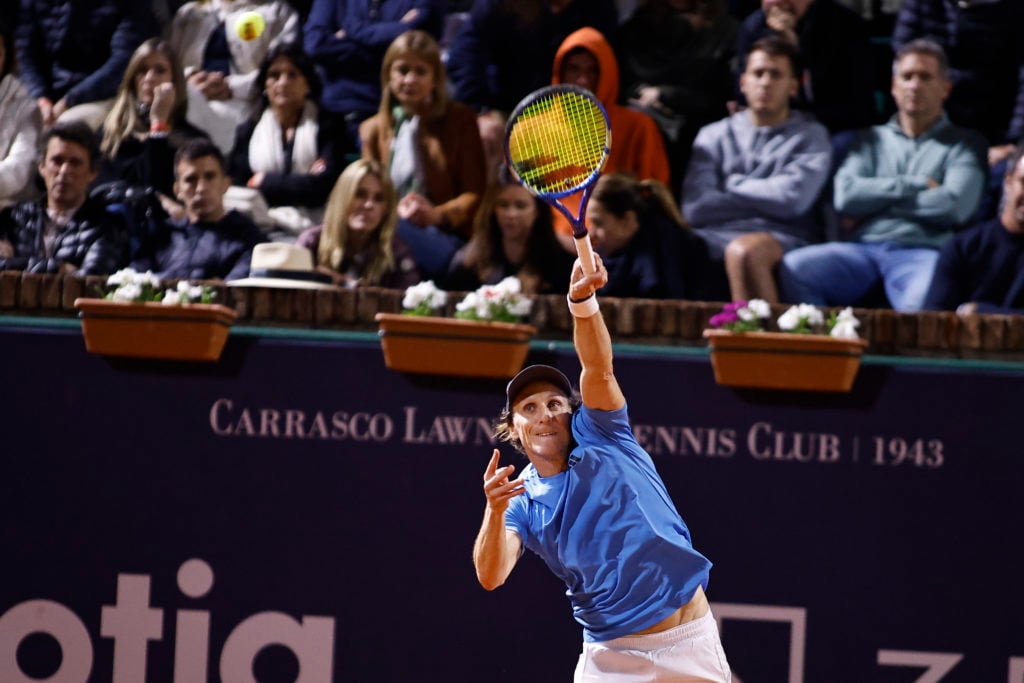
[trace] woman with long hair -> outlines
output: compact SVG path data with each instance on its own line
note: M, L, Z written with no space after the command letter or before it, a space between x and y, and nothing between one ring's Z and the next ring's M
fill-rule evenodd
M345 155L356 151L355 144L349 141L343 127L335 123L336 119L319 108L322 85L313 61L298 44L281 44L269 51L260 66L257 81L262 87L259 106L251 119L239 125L229 165L234 184L258 191L266 203L273 237L275 231L280 239L291 241L304 230L322 222L324 205L341 170Z
M431 278L443 276L454 253L471 235L473 218L486 185L486 168L475 112L465 105L449 99L446 75L437 41L424 31L408 31L398 36L385 53L381 71L382 95L379 112L359 126L363 157L376 160L386 168L399 194L399 233L409 244L424 275Z
M594 248L601 255L609 275L608 283L601 291L602 295L622 297L724 300L720 296L729 294L723 273L717 274L710 268L706 243L689 228L667 187L655 179L638 180L624 173L613 173L602 176L595 186L588 208L588 222Z
M113 105L101 128L101 162L97 184L119 181L130 187L152 188L168 197L173 197L174 155L177 149L189 140L206 135L184 120L188 104L185 80L168 43L159 38L152 38L142 43L134 52L126 68Z
M517 276L525 294L541 294L566 293L573 259L559 244L554 233L551 210L544 202L531 194L515 180L505 164L501 164L488 187L475 220L473 237L453 257L445 283L446 289L471 292L483 284L495 284L508 276Z
M364 285L403 289L420 282L420 276L409 248L396 234L397 214L397 197L390 179L381 165L371 160L354 161L341 173L330 194L325 211L323 224L309 229L299 236L296 243L312 251L317 270L330 275L336 284L349 287Z

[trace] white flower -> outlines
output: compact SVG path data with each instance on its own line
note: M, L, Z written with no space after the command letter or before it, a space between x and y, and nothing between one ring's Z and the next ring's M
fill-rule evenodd
M767 301L760 299L751 299L747 304L746 308L754 314L757 318L766 319L771 316L771 310L770 305Z
M432 280L428 280L419 283L411 287L407 288L402 303L403 307L407 309L415 309L423 305L431 309L443 307L447 300L447 293L438 289Z
M856 328L860 323L855 320L838 320L832 328L830 332L831 337L842 339L858 339L859 337Z
M165 293L162 300L162 304L167 305L177 305L181 303L181 296L178 291L168 289Z
M161 283L159 279L151 270L147 270L145 273L137 274L137 282L142 286L149 285L154 290L159 290L161 286Z
M203 287L199 285L191 285L187 280L180 280L177 284L177 293L181 302L185 303L197 301L201 299L203 294Z
M461 301L456 304L456 311L466 311L471 310L479 312L480 303L484 301L483 297L476 292L471 292Z
M791 331L803 325L807 327L814 327L824 324L824 316L815 306L808 304L799 304L791 307L780 316L778 320L778 325L780 329L787 331Z
M843 339L856 339L860 337L855 328L860 327L860 322L854 315L851 307L846 307L837 314L835 323L830 332L830 336Z
M135 271L129 268L119 270L108 277L107 282L108 286L118 287L135 274Z
M509 312L517 316L525 316L529 314L532 307L533 301L524 297L520 297L509 305Z
M493 290L500 296L514 296L521 293L521 284L518 278L514 276L509 276L500 281L499 283L493 286Z
M142 290L141 286L132 282L128 282L118 287L113 293L112 297L114 301L128 302L132 302L142 296Z
M521 282L512 275L494 285L484 285L469 294L461 301L456 304L456 317L479 320L497 320L509 322L529 314L533 302L521 294Z

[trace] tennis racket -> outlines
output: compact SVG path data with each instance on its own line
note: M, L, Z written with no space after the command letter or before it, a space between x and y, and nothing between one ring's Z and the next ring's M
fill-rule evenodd
M528 191L558 209L570 221L577 250L584 272L591 274L595 271L593 251L585 222L586 208L593 188L610 153L611 131L608 115L598 99L590 91L571 85L554 85L537 90L525 97L514 109L506 126L505 149L507 163L514 176ZM561 198L583 191L576 216L562 203Z

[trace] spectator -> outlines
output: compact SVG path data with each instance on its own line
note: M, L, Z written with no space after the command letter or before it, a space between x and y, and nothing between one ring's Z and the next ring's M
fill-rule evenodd
M355 152L356 146L335 122L336 118L318 108L322 87L314 65L299 45L282 44L270 49L261 66L257 80L262 86L261 106L255 117L239 126L230 165L233 182L259 193L268 206L273 239L292 242L299 233L323 221L323 207L342 168L346 154Z
M140 44L130 59L113 105L100 130L102 159L97 183L119 182L130 187L151 188L168 197L173 197L175 151L187 141L205 135L186 121L187 99L185 80L168 43L159 38L152 38Z
M59 118L86 121L92 129L98 128L111 105L124 71L133 52L140 43L156 31L148 3L125 0L22 0L16 43L21 79L37 102L45 126L50 126Z
M620 84L618 63L610 45L602 34L590 27L584 27L569 35L558 49L553 65L553 84L570 84L592 91L603 105L609 117L613 143L603 172L608 173L619 171L630 173L640 179L654 179L666 185L670 180L670 170L663 139L656 123L646 114L617 104ZM566 250L575 253L569 222L559 213L555 213L556 234ZM562 201L573 213L577 211L582 192L565 197Z
M928 310L955 310L961 314L983 313L994 314L1024 314L1024 147L1017 147L1011 155L1003 181L1004 202L999 216L955 235L941 247L934 273L923 307Z
M363 158L375 160L386 167L400 197L398 208L398 233L412 248L418 267L426 279L439 279L446 273L452 256L471 234L473 218L486 185L483 151L473 111L464 105L449 99L445 72L436 40L423 31L409 31L397 37L385 54L381 72L383 95L378 113L359 126Z
M800 85L796 94L794 108L810 111L832 133L866 127L877 121L868 26L864 19L855 12L833 0L761 0L761 8L752 13L741 25L737 43L737 77L745 71L747 58L755 41L770 35L776 35L797 47L801 67L796 74ZM740 93L739 104L746 105Z
M0 216L0 270L17 270L35 273L90 275L110 274L124 266L128 259L128 233L119 215L107 211L102 202L88 199L88 187L96 176L99 152L96 137L88 125L80 121L55 123L44 135L44 157L38 169L46 188L45 196L39 201L23 201L5 210Z
M588 209L591 223L590 234L595 249L601 256L608 273L608 283L600 290L602 295L618 297L694 299L712 297L715 282L709 275L707 246L689 227L681 215L669 190L655 179L639 181L619 172L601 176L596 185Z
M671 176L670 188L679 193L685 172L693 139L701 127L727 115L726 103L732 98L731 69L739 23L725 12L723 0L649 0L620 29L615 40L616 54L622 69L624 97L630 106L646 113L656 121L665 139L670 162Z
M800 85L796 79L795 48L788 42L772 35L753 44L739 83L750 107L703 128L696 137L683 191L683 213L708 244L711 260L726 271L733 301L761 298L771 302L779 301L774 271L785 252L821 239L822 227L815 210L831 169L831 147L827 131L807 113L790 110L789 101Z
M950 63L950 79L953 85L946 107L950 119L954 124L978 130L986 137L989 146L990 182L977 215L982 220L995 216L1002 179L1006 171L1004 164L1015 143L1024 138L1024 44L1018 39L1019 27L1024 24L1024 3L1012 0L997 0L986 2L955 2L951 0L904 0L893 31L893 44L897 48L916 38L928 37L940 44L946 52Z
M409 30L422 30L440 39L444 6L442 0L400 0L383 3L376 0L314 0L304 30L305 50L321 69L324 79L323 108L344 118L351 139L358 139L358 126L377 111L382 97L380 71L386 50L399 35Z
M175 190L177 198L185 207L185 217L170 221L168 228L147 252L134 259L132 267L139 271L153 270L160 278L198 280L220 279L228 281L246 277L249 272L252 247L263 240L258 229L252 221L235 211L226 211L223 197L232 181L226 172L224 159L218 147L211 141L199 138L188 142L177 151L175 161Z
M0 210L37 194L34 186L35 170L39 160L38 146L41 129L41 116L35 101L17 75L17 63L11 26L0 21Z
M1024 44L1019 39L1019 27L1024 24L1024 3L1007 0L991 0L987 2L959 2L952 0L904 0L893 31L893 45L897 49L915 39L928 37L938 43L947 53L952 90L946 104L946 110L953 124L978 130L985 136L991 146L999 146L1002 160L1012 151L1013 145L1024 133Z
M349 164L339 177L327 203L323 225L312 227L299 236L297 244L307 248L312 252L318 271L330 276L335 284L350 287L366 285L398 289L404 289L418 283L420 278L411 249L396 235L397 217L397 197L394 187L382 166L374 161L360 159Z
M208 133L226 155L230 151L233 137L238 122L250 116L258 99L256 81L260 64L270 50L278 45L299 42L301 29L298 13L286 0L196 0L182 5L175 14L170 26L169 40L188 81L190 100L198 99L198 106L190 105L189 120ZM234 28L242 14L256 10L263 18L265 27L261 35L245 41Z
M894 59L892 93L898 111L888 123L859 132L835 176L834 202L849 241L815 245L788 252L779 271L781 290L786 301L824 305L867 305L880 286L895 310L913 312L922 308L938 255L938 248L975 213L984 182L984 141L978 133L952 125L942 109L950 90L947 63L942 48L930 40L917 40L902 46Z
M613 0L475 0L467 24L451 45L448 60L454 97L480 112L479 124L489 169L495 169L504 158L504 133L507 116L521 99L531 92L550 83L552 62L559 47L570 34L587 25L609 37L618 27L618 8Z
M566 294L573 259L559 244L554 234L550 207L529 192L513 178L507 167L502 163L489 185L475 219L473 237L454 255L445 284L446 289L457 291L472 291L484 284L496 284L508 276L516 276L520 281L524 294Z

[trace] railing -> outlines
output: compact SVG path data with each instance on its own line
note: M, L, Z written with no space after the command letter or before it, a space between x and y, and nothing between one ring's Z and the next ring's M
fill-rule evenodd
M961 317L951 312L900 313L887 309L854 309L861 322L860 334L870 341L869 354L1024 361L1024 315L976 315ZM400 312L403 291L368 287L333 291L266 288L233 288L211 281L218 294L217 300L235 309L239 315L236 325L358 330L376 329L374 315L378 312ZM601 301L602 312L613 336L620 342L658 346L704 346L702 334L711 316L720 311L721 302L674 300L617 299L604 297ZM84 296L101 297L106 276L79 277L0 271L0 315L59 317L75 317L74 299ZM572 321L563 296L537 296L528 322L537 327L541 339L564 340L570 338ZM774 307L776 316L786 308L785 304ZM454 303L450 303L445 315L453 314Z

